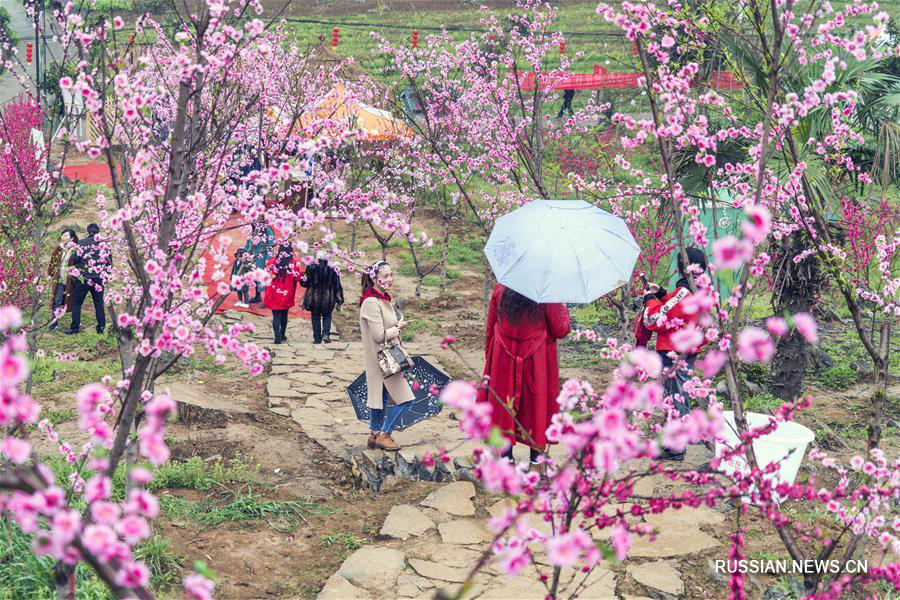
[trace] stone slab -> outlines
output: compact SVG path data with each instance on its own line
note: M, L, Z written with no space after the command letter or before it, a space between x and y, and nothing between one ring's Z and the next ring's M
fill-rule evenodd
M669 561L655 561L627 567L627 572L634 580L643 585L673 596L681 596L684 592L684 585L679 571Z
M428 579L444 581L454 583L463 583L468 575L468 570L465 569L452 567L435 562L418 559L409 559L410 565L419 575Z
M628 557L643 558L664 558L688 555L697 553L720 546L719 542L694 526L672 525L660 530L655 540L651 542L649 536L632 536L632 544Z
M448 484L430 493L420 504L424 506L431 507L446 513L458 516L473 516L476 511L471 499L475 496L475 487L471 482L461 481Z
M357 550L346 559L336 573L352 584L360 587L364 587L374 590L389 590L394 588L398 577L405 567L405 554L398 550L368 545Z
M492 540L491 536L473 520L463 520L461 519L438 524L438 530L443 543L448 544L455 544L462 545L483 543Z
M435 527L435 523L414 506L403 504L392 507L380 531L380 535L391 538L406 540L414 536L418 536Z
M338 574L333 574L326 582L322 589L317 596L317 600L371 600L373 597L367 590L357 587L352 584L345 578Z

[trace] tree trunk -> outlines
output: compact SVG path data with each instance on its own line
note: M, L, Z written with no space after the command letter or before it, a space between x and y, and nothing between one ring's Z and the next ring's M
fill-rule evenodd
M483 300L484 313L486 318L488 313L491 295L493 288L493 276L490 264L485 257L484 264Z
M353 220L351 227L351 245L350 249L351 253L356 251L357 235L357 221Z
M816 297L824 285L823 274L819 267L818 257L811 255L798 263L793 259L808 249L808 241L803 232L797 232L782 241L778 253L778 265L776 269L774 282L775 290L772 296L772 305L775 315L787 313L811 312L816 303ZM773 395L784 401L792 401L799 395L806 372L806 343L804 338L795 330L778 340L775 356L772 361L769 390Z
M443 223L444 227L442 244L441 265L441 272L440 291L442 295L446 292L447 278L447 263L449 251L450 229L450 219L445 219Z
M869 453L880 444L884 414L884 408L887 396L887 391L890 338L890 322L886 320L881 324L879 340L879 360L875 362L875 391L870 401L872 408L868 428L867 452Z
M57 600L75 600L76 579L75 574L75 567L61 562L56 562L54 569L54 578Z

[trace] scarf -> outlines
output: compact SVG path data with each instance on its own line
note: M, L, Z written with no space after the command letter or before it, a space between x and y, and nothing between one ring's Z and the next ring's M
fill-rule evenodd
M373 288L368 288L362 295L359 301L360 307L366 298L372 297L389 302L391 302L391 296L386 293L382 294Z

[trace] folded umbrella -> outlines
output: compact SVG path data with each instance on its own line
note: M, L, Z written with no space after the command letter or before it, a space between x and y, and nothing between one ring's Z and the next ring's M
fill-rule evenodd
M403 374L410 383L415 396L414 400L410 401L411 405L399 418L393 429L402 430L439 413L442 409L442 405L439 399L440 392L451 378L420 356L413 357L414 367ZM347 387L347 391L357 417L361 421L369 423L369 409L367 405L368 392L365 371Z
M483 250L499 283L539 303L589 303L625 284L630 278L640 250L624 220L582 200L535 200L530 203L498 219Z

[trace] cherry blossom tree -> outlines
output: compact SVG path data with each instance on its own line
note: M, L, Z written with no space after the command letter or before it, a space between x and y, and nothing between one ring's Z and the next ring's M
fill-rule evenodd
M489 405L476 403L477 386L456 381L444 391L443 400L461 411L461 431L486 445L473 453L475 472L487 489L519 496L519 501L490 523L496 539L471 573L485 566L494 552L506 573L515 574L532 564L552 598L562 593L562 569L578 567L575 583L564 589L566 597L576 597L583 582L605 557L627 558L633 536L653 535L652 527L635 519L643 515L731 500L737 508L731 525L729 561L746 558L746 515L752 510L772 525L792 560L836 560L840 566L863 551L883 559L900 548L890 504L898 495L898 462L882 453L871 425L867 453L844 464L814 448L809 457L820 466L820 476L792 486L773 479L779 464L760 464L752 443L815 402L812 397L795 397L778 409L765 426L750 428L737 380L740 363L768 363L774 355L776 340L793 333L809 344L818 343L817 323L809 313L774 315L763 327L745 326L745 300L755 287L767 284L771 259L769 243L802 231L829 272L852 314L859 337L878 368L886 368L886 354L862 335L857 300L865 294L884 307L886 332L896 316L897 233L876 237L880 284L877 292L855 290L840 263L843 251L828 229L825 200L812 189L795 138L798 119L813 110L826 113L828 127L810 140L801 140L830 165L850 166L847 150L862 141L852 126L856 96L852 90L833 90L836 72L883 53L869 45L884 28L887 17L874 4L852 3L838 11L827 3L801 11L793 2L762 4L749 0L732 4L716 23L700 4L695 11L647 3L601 4L597 12L635 42L650 118L615 113L612 120L625 128L624 147L651 151L659 160L659 172L644 171L620 159L616 176L590 182L594 194L653 197L661 213L671 218L677 250L688 265L685 249L690 245L706 249L712 258L710 271L689 273L688 311L698 317L672 337L682 353L705 341L709 347L684 391L705 407L678 419L658 380L675 374L663 371L659 354L610 339L602 350L603 356L620 362L610 386L596 393L587 382L568 381L559 396L560 410L547 434L563 448L560 460L544 459L550 467L546 479L500 458L505 441L490 429ZM745 52L757 53L765 69L745 81L746 98L756 109L750 114L716 92L695 83L700 67L695 60L673 59L697 54L714 42L708 31L737 22L745 24L738 32ZM679 179L679 162L686 153L703 169L710 196L727 189L734 194L734 206L745 213L740 235L721 235L710 245L699 209ZM704 467L670 467L655 459L663 446L678 451L690 444L722 440L726 422L712 379L723 372L740 444L722 450ZM803 584L809 598L837 598L852 587L879 581L900 590L899 565L870 566L866 574L805 573ZM837 527L812 527L789 517L781 506L787 500L810 502L836 517ZM672 495L641 496L634 486L655 473L684 485ZM816 76L795 93L784 85L794 60L809 66ZM718 293L715 279L729 271L739 273L738 285L725 300ZM729 577L729 598L747 598L744 575L738 570ZM526 516L533 512L550 524L549 535L532 526ZM858 32L848 23L850 16L872 19ZM732 141L746 149L742 153L722 152ZM608 532L609 545L596 540L599 531ZM659 413L670 416L663 425L652 420ZM536 559L545 552L550 570ZM880 395L885 376L875 378Z
M159 512L155 499L141 488L152 475L136 465L138 454L158 466L170 456L164 440L164 421L175 402L154 384L179 358L203 349L220 363L233 356L256 376L270 356L264 348L238 339L248 326L226 327L213 317L232 286L267 279L262 269L233 282L225 275L230 233L262 218L303 253L326 215L321 207L340 202L341 183L330 170L317 173L317 203L296 212L280 205L289 191L280 185L308 155L324 154L346 142L354 134L320 109L337 81L334 71L312 63L305 52L290 44L281 29L252 16L262 9L255 1L200 4L171 33L147 16L137 19L134 32L156 40L129 55L118 43L124 20L86 19L67 5L56 11L63 42L79 60L75 76L62 76L59 87L83 99L86 111L101 133L99 140L79 141L65 125L60 133L62 145L106 162L112 176L112 189L95 197L106 247L113 260L91 265L101 274L119 350L122 373L79 391L77 401L81 429L91 435L91 443L77 452L61 441L59 450L77 467L70 496L61 493L48 469L33 461L24 425L37 421L39 406L16 388L28 371L19 353L24 349L20 313L6 311L3 329L9 337L2 354L12 376L4 381L4 425L12 428L1 449L9 463L0 470L0 486L8 492L0 501L24 531L35 535L35 551L58 559L58 580L69 582L79 561L88 562L118 597L150 598L147 568L133 560L131 546L149 534L148 522ZM129 492L126 504L110 504L111 477L124 462ZM185 578L185 591L193 598L210 598L213 584L198 574ZM58 436L45 421L40 428L54 441ZM70 508L80 499L88 506L82 513ZM265 166L251 164L254 157L264 157Z

